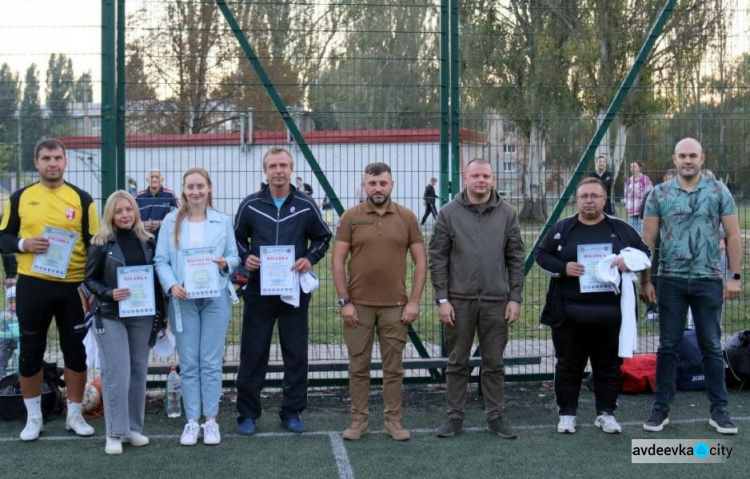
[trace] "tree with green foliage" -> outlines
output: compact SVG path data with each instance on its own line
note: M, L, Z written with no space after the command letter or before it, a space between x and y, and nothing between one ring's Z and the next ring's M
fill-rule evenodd
M33 64L28 67L25 74L23 95L20 110L22 153L22 163L24 171L33 170L33 153L35 145L44 135L44 122L40 105L40 85L39 74L36 64Z
M220 11L213 2L193 2L181 1L154 5L136 12L128 20L143 26L145 33L130 40L129 51L138 53L144 69L153 80L161 86L165 97L162 103L165 123L160 133L190 133L195 134L209 131L225 119L217 120L217 115L224 109L235 90L223 93L216 85L221 74L228 66L231 50L228 46L231 36L221 29L219 21Z
M79 76L74 85L72 93L72 100L79 103L93 103L93 95L92 76L91 72L85 72Z
M51 136L67 136L74 132L73 124L69 115L68 106L72 100L75 83L72 60L64 54L52 54L49 60L46 78L46 102L49 112L48 131Z
M553 128L562 125L564 118L580 110L577 100L576 85L569 82L568 73L574 61L574 46L579 40L577 34L582 14L576 2L537 0L510 0L506 3L489 0L471 0L462 3L461 12L464 24L461 49L463 84L466 88L466 108L473 110L475 115L481 115L488 109L496 109L504 117L516 124L524 147L519 153L518 164L524 203L519 218L540 221L546 221L546 168L549 136Z
M12 71L9 65L4 63L0 68L0 171L5 172L9 172L17 169L18 149L18 120L16 116L19 108L20 94L21 89L20 85L19 74Z
M622 106L620 114L603 139L596 153L612 159L616 179L625 159L630 128L644 123L649 116L677 108L678 112L696 101L695 88L700 76L700 64L705 59L727 13L725 0L685 0L677 3L653 51L642 68ZM629 70L644 41L644 33L649 31L664 4L664 0L587 0L581 4L588 16L581 26L581 41L576 44L576 64L571 73L578 83L588 85L581 92L581 99L587 114L597 119L597 126L603 122L608 107Z
M4 63L0 68L0 142L6 142L15 143L17 140L17 121L16 116L20 99L20 82L18 73L14 73L8 64Z
M346 129L389 129L434 127L438 126L439 108L438 93L439 73L435 63L438 53L438 20L437 11L424 5L407 5L400 1L368 0L342 8L347 25L328 60L311 78L309 102L313 112L322 126L339 127Z

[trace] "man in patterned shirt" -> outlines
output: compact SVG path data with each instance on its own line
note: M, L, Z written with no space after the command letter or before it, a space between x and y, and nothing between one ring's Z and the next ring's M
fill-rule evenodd
M681 341L688 308L692 310L699 344L702 352L707 394L710 402L710 425L723 434L737 434L737 428L731 421L727 408L728 402L721 342L721 314L724 298L737 298L740 294L742 250L737 209L731 194L724 184L703 176L700 172L705 159L701 144L692 138L686 138L677 143L673 157L677 177L656 187L646 202L644 221L643 239L658 255L658 304L660 316L660 342L657 355L656 385L654 405L650 416L643 426L646 431L659 432L668 422L669 406L675 394L675 384L679 345ZM726 283L722 284L722 269L718 238L722 226L726 234L726 246L730 271ZM652 283L646 281L640 294L645 301L652 302L657 299ZM660 236L659 248L654 249Z

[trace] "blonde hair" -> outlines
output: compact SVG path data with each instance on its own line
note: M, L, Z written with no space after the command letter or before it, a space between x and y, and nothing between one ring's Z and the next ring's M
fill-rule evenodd
M130 194L123 190L117 190L108 197L103 212L99 232L92 238L91 243L94 245L104 245L115 235L116 227L114 224L114 218L116 203L121 200L125 199L133 209L134 213L134 222L131 230L139 240L143 242L147 241L154 236L147 231L140 217L139 209L135 200Z
M188 211L188 200L184 190L185 181L188 176L192 174L198 174L205 179L211 191L209 191L207 199L207 207L212 208L213 210L212 191L212 181L207 171L200 167L192 167L183 173L182 182L181 204L175 220L174 237L175 245L179 250L179 239L181 232L181 224L187 215Z

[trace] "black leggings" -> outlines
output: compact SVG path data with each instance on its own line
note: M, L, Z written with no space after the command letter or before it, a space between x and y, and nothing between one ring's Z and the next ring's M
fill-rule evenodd
M83 325L84 314L77 290L78 283L60 282L19 275L17 285L17 311L20 333L19 374L24 377L32 377L42 369L48 331L53 317L57 325L60 347L63 354L65 367L75 372L83 372L87 370L85 348L82 342L88 330Z

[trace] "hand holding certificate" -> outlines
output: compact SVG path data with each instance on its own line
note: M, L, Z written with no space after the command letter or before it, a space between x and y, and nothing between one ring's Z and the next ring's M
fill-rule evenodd
M148 316L156 314L154 284L154 270L152 265L145 265L141 266L117 267L117 276L118 288L129 290L129 295L124 299L118 301L119 311L120 317L127 317Z
M36 272L59 278L65 278L72 255L79 233L49 226L46 226L43 232L42 237L48 240L48 248L45 253L35 254L31 269Z
M610 284L600 281L596 275L596 267L599 262L612 253L612 244L586 244L577 246L577 261L585 266L585 273L579 279L581 293L589 293L610 292L615 291Z
M280 246L260 246L260 267L261 295L288 295L293 294L299 287L297 274L295 282L295 271L292 270L295 263L295 249L293 245L284 245Z
M219 266L215 260L216 256L216 250L212 247L205 247L203 248L193 248L183 250L183 257L184 289L186 290L188 299L194 299L220 296L219 285Z

